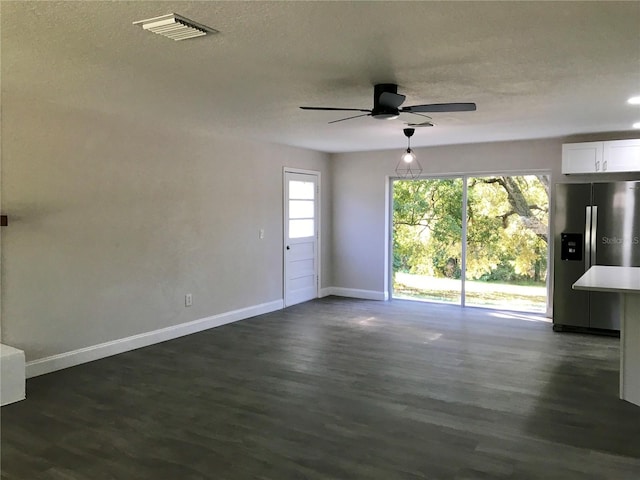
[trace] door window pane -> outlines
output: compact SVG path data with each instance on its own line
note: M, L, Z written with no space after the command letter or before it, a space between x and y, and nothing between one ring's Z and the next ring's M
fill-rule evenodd
M306 218L314 218L314 200L289 200L289 218L293 219Z
M289 220L289 238L292 239L297 238L312 237L314 234L314 219L295 219L293 220Z
M308 182L291 180L289 183L289 199L313 200L315 192L314 182Z

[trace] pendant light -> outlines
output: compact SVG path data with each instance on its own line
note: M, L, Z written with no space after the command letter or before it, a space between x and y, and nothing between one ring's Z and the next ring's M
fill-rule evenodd
M414 128L405 128L403 131L408 140L408 145L406 151L404 151L396 167L395 171L398 176L402 178L417 178L423 171L421 166L417 159L417 158L410 146L410 137L414 134L415 130Z

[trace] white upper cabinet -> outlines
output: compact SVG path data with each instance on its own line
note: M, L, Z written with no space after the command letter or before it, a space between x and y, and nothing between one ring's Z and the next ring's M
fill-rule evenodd
M563 144L562 159L562 174L590 173L625 172L640 172L640 139Z
M582 143L563 144L562 159L562 173L566 174L577 173L595 173L600 171L602 167L603 153L603 142L586 142Z
M609 172L629 172L640 171L640 139L634 139L632 140L625 140L604 142L603 157L603 168Z

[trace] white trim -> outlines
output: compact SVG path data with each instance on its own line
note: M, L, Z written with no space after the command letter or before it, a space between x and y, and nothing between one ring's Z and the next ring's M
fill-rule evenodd
M386 276L387 274L387 282L385 290L386 299L390 299L393 298L393 280L394 274L393 263L394 259L393 254L393 242L394 226L393 222L394 206L394 188L396 177L387 176L387 186L385 189L387 212L385 216L386 229L385 232L385 245L387 265Z
M30 378L129 351L177 338L259 315L272 312L283 308L283 299L248 307L219 314L185 323L135 335L128 337L43 358L26 362L26 377Z
M322 296L334 295L338 296L355 298L371 300L386 301L389 299L388 293L383 291L377 291L336 287L328 287L322 289Z
M321 171L314 170L302 169L290 167L283 167L283 172L302 174L315 175L319 175Z
M385 176L385 195L384 224L384 239L385 245L383 259L383 289L386 299L390 298L393 272L393 261L391 255L391 247L393 243L392 231L393 199L392 191L393 187L393 184L390 179L390 175Z
M316 176L317 182L317 196L315 204L317 220L316 225L316 259L317 263L316 282L316 298L320 298L324 295L321 294L322 277L321 273L322 269L322 255L321 257L322 245L321 241L322 235L322 221L321 223L322 211L321 203L322 197L322 177L320 171L295 168L283 166L283 223L282 252L283 258L282 283L283 309L284 307L284 299L286 298L285 285L286 267L285 269L286 257L285 248L287 240L286 211L287 213L286 198L286 173L311 175Z
M321 288L319 292L319 298L322 298L328 296L334 295L333 290L334 292L334 287L324 287L326 288Z

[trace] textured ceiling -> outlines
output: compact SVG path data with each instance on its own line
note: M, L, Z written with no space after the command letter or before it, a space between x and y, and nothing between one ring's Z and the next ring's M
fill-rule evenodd
M630 131L632 123L640 121L640 107L625 104L628 97L640 94L640 2L166 2L1 2L2 101L48 104L67 111L79 110L209 134L226 134L332 152L372 150L403 147L402 119L386 121L365 117L330 125L326 122L347 116L337 112L300 111L300 105L371 108L375 83L397 83L408 104L476 101L477 112L432 115L435 127L417 129L411 145L421 146L560 136L593 132ZM146 32L131 22L174 12L219 30L219 34L177 42Z

